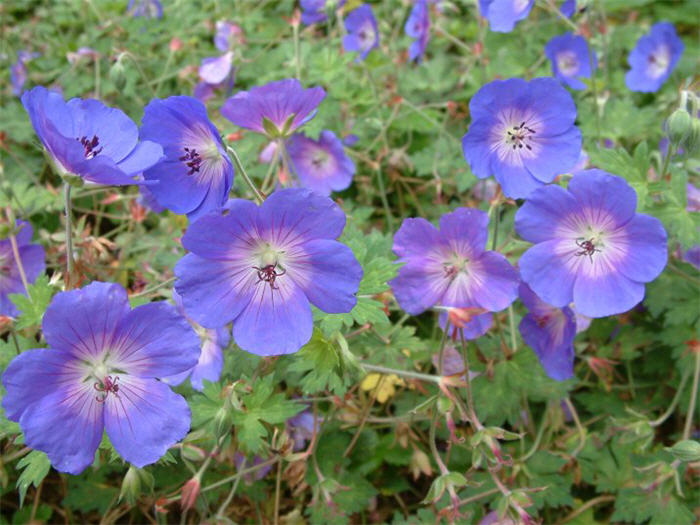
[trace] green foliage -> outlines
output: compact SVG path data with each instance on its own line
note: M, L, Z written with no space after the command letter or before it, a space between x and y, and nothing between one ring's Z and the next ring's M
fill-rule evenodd
M264 444L264 438L268 436L268 430L263 422L271 424L281 424L304 408L301 404L287 399L283 393L274 393L273 376L258 379L251 387L251 392L241 397L242 407L234 410L232 417L240 446L247 452L254 453L260 452Z
M17 468L22 470L16 485L19 495L19 502L22 507L27 490L33 484L37 489L50 470L50 462L48 458L44 453L34 450L21 459L17 464Z
M52 298L54 290L49 281L48 276L42 274L34 283L29 285L28 292L28 296L21 294L11 294L10 297L20 312L16 325L17 329L27 328L41 325L41 321L44 313Z

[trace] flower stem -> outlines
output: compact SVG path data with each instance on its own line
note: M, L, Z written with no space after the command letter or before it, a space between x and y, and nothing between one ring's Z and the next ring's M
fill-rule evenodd
M687 381L690 376L690 372L688 370L682 377L680 383L678 387L675 395L671 403L665 412L657 419L653 421L650 421L649 425L652 427L656 427L661 425L672 414L676 407L679 401L684 388Z
M437 421L439 414L438 399L435 400L434 410L429 431L429 445L433 456L437 464L442 475L447 474L449 470L443 461L437 448L436 437ZM443 367L444 351L450 324L448 320L444 330L439 349L438 372L441 376Z
M483 428L483 426L478 419L475 410L473 400L473 393L471 387L470 369L466 342L463 334L463 330L459 329L462 351L462 356L464 364L464 370L466 386L465 388L469 415L472 424L475 429L479 430Z
M698 394L698 388L700 380L700 351L695 350L695 364L692 388L690 398L690 402L686 418L683 434L683 440L688 440L690 437L692 425Z
M498 237L498 233L500 222L500 203L495 206L493 213L494 213L494 226L493 233L491 251L495 250L496 248Z
M669 142L667 153L664 159L663 165L661 170L660 177L663 178L666 176L670 163L671 158L675 153L676 148L675 145Z
M572 453L572 457L576 457L580 451L584 448L586 441L586 433L584 428L582 425L577 412L573 404L568 396L564 400L574 420L576 426L579 433L580 439L580 443Z
M65 222L66 252L66 275L64 279L66 291L71 288L73 276L74 268L72 233L72 212L71 191L71 187L69 183L65 181L64 186Z
M407 371L385 367L383 366L367 364L363 363L361 366L366 370L386 374L393 374L400 376L427 381L439 384L442 380L441 376L420 373L418 372Z
M232 500L237 490L238 485L242 476L241 475L237 475L231 490L227 496L225 500L221 505L217 511L216 516L219 518L223 518L225 509L226 509ZM243 459L238 469L238 474L243 474L246 463L246 458Z
M380 196L385 213L388 227L389 231L393 231L394 225L393 216L390 209L387 197L386 190L381 169L381 164L377 162L376 171L378 184L380 191Z
M24 288L31 303L32 299L29 293L28 281L26 275L19 253L19 249L14 231L16 221L12 209L8 206L5 211L8 220L9 232L10 230L9 238L14 259L17 265L18 271Z
M255 185L248 175L243 166L237 154L233 148L229 146L225 146L230 155L232 159L236 169L240 174L243 178L246 183L251 189L255 195L258 204L261 204L265 199L265 198Z

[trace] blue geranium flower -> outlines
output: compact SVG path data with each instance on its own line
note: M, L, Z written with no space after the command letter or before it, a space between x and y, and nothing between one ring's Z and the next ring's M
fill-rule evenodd
M472 122L462 141L464 155L474 174L482 179L493 175L500 184L505 195L511 198L526 198L535 189L554 180L560 174L565 173L577 163L581 149L581 132L574 124L576 117L576 107L570 94L554 78L538 78L527 82L521 79L497 80L482 87L472 98L469 104Z
M520 299L530 312L520 321L519 330L526 344L533 348L543 368L549 377L558 381L562 381L573 377L574 351L573 343L576 333L576 324L574 312L568 307L558 308L550 305L541 300L525 283L521 283L519 290Z
M15 305L9 298L10 294L26 294L20 271L18 262L15 257L12 242L9 238L0 240L0 315L7 316L15 316L19 313ZM19 257L27 282L31 284L45 271L45 251L41 245L31 243L33 234L32 226L27 222L19 220L16 224L15 240Z
M233 338L240 348L259 355L276 355L296 352L311 338L313 327L311 304L326 312L335 313L349 312L357 302L356 296L363 271L350 249L337 241L345 225L345 214L331 199L319 195L308 189L292 188L273 192L259 207L249 201L238 199L230 201L227 215L210 214L193 223L182 239L183 246L191 252L179 261L175 268L177 292L181 295L188 316L205 327L216 328L233 321Z
M595 71L597 62L594 54L590 55L589 47L584 37L575 35L571 31L551 39L545 46L545 53L551 62L553 75L565 84L574 89L585 89L586 85L579 78L590 78L592 73L591 62Z
M488 234L488 215L478 209L460 208L441 217L439 230L424 218L406 218L394 238L393 250L399 258L397 262L405 263L399 270L397 277L389 282L399 305L410 314L416 315L436 305L447 307L466 308L474 307L489 311L499 311L510 305L517 295L519 281L517 273L504 256L494 251L485 251Z
M154 142L146 140L139 141L137 125L119 109L109 108L97 100L73 98L66 103L60 94L39 86L23 94L21 99L37 134L60 174L77 176L86 181L106 185L127 185L140 183L135 177L158 162L163 154L162 148Z
M667 22L661 22L653 25L649 33L641 37L628 57L628 62L631 68L627 73L625 78L627 87L632 91L647 92L656 92L668 78L683 52L684 44L677 35L674 26Z
M522 278L543 301L555 307L564 307L573 302L576 311L586 316L596 318L622 313L631 309L643 299L645 290L644 284L653 280L660 274L667 262L667 235L660 221L654 217L635 213L637 198L635 190L623 179L600 170L594 169L581 171L571 179L567 189L552 185L536 189L515 215L515 229L522 238L536 244L523 254L519 262Z
M359 54L356 59L357 61L364 60L372 49L378 47L379 43L379 34L376 20L373 14L371 7L367 4L362 4L348 14L344 21L345 27L348 33L343 39L343 47L346 52L350 52L357 51Z
M204 105L193 97L176 96L165 99L154 99L146 106L140 136L162 144L165 156L160 162L143 173L147 181L155 181L148 188L159 204L178 213L187 214L191 221L210 211L220 209L227 200L234 176L234 171L217 130L208 119Z
M560 7L560 11L565 17L570 18L574 14L576 10L577 4L576 0L565 0Z
M355 169L354 162L346 154L342 142L332 131L323 130L317 141L307 137L302 133L297 133L288 140L286 145L293 169L302 185L309 188L322 195L329 195L333 191L340 191L345 189L351 184Z
M50 348L26 350L9 364L1 379L8 392L1 402L8 419L19 422L27 446L45 452L56 470L77 474L91 465L105 430L115 450L127 461L139 467L154 463L166 453L167 449L186 435L190 425L190 411L186 401L158 378L182 372L196 364L199 354L199 340L187 321L165 302L150 303L131 310L126 292L120 285L96 282L82 289L59 293L54 297L43 317L43 334Z
M415 39L409 49L409 60L414 61L421 62L426 49L430 34L430 25L429 8L427 0L416 0L404 27L405 33L410 37Z
M130 0L126 11L135 17L154 18L162 19L163 13L162 3L158 0Z
M272 138L289 137L296 129L315 116L318 104L324 99L326 94L323 88L317 87L304 89L297 79L285 79L260 86L254 87L248 91L240 91L227 100L221 110L222 115L238 126L266 134Z
M517 22L526 18L529 14L534 4L534 0L479 0L479 6L481 15L488 19L491 30L495 32L509 32L513 30Z
M23 51L17 51L17 59L15 63L10 66L10 76L13 92L17 96L21 95L24 84L27 78L27 72L26 63L39 56L39 53Z

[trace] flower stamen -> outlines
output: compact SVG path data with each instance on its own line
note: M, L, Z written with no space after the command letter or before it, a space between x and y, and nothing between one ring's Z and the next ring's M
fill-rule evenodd
M107 397L110 392L114 394L115 397L118 397L119 386L118 383L119 377L117 376L113 377L108 375L101 381L95 382L93 386L96 391L101 392L96 397L97 402L101 403L105 402Z
M76 138L83 146L85 150L85 158L91 159L98 155L103 149L103 147L97 148L99 144L99 139L97 135L93 135L92 139L88 139L85 135L80 138Z
M184 147L185 154L177 159L184 163L189 169L188 176L200 171L201 163L202 165L203 160L197 151L193 148Z

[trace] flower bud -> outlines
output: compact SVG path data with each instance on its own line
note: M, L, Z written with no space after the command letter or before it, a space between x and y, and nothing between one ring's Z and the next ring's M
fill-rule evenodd
M690 132L683 142L683 146L686 154L693 155L697 151L700 146L700 119L694 118L693 117Z
M129 505L133 505L141 494L143 489L151 490L153 488L154 480L153 476L147 471L131 465L124 478L122 484L119 499L125 499Z
M225 405L217 410L216 414L214 418L215 429L215 433L217 438L221 437L229 433L233 422L230 408Z
M201 486L199 478L196 476L186 482L182 487L180 503L183 510L188 510L193 507L199 494Z
M126 86L127 80L125 73L125 69L122 61L124 56L123 53L118 56L116 61L111 67L109 71L109 78L116 88L121 91Z
M690 134L692 126L692 121L691 117L685 109L678 108L672 113L668 120L668 133L669 139L674 145L678 145Z

